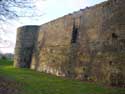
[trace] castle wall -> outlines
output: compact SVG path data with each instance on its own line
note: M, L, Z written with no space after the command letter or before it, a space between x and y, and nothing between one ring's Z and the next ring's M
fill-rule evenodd
M86 9L81 17L81 22L79 35L78 42L78 48L76 56L77 58L75 67L76 73L76 78L85 80L100 81L98 82L108 83L112 85L117 85L121 86L124 84L125 84L124 80L125 78L125 46L125 14L124 10L125 6L125 2L122 0L111 0L108 2L106 2L102 4L100 4L92 8L88 9Z
M55 20L51 22L41 26L40 29L38 38L37 43L39 43L35 46L37 46L34 52L35 52L33 56L31 68L39 71L43 71L49 73L55 74L56 75L65 76L66 69L65 69L67 64L69 61L69 54L71 43L72 34L73 22L72 16L68 15L68 16L63 17L57 20Z
M81 10L72 14L70 14L50 22L42 25L39 27L39 32L36 28L36 31L38 31L34 36L36 36L34 40L35 40L33 46L29 46L32 48L33 47L32 52L31 64L30 68L35 70L53 74L58 76L62 76L82 80L92 81L110 84L110 85L123 86L124 86L125 82L125 27L125 14L124 10L125 6L125 1L123 0L110 0L102 3L92 7ZM19 51L14 51L16 52L16 56L22 58L27 57L17 52L21 52L23 52L21 50ZM17 58L15 64L19 65L21 64L22 66L22 62L18 62ZM19 48L17 45L15 50ZM27 45L26 41L23 45L26 43L26 45ZM34 39L30 39L31 41ZM24 37L24 35L21 36ZM19 40L21 40L20 37ZM22 46L21 49L23 48Z

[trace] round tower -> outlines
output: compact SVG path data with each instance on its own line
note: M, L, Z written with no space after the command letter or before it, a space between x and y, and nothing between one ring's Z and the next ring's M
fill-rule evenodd
M37 39L39 28L39 26L35 25L32 25L28 26L23 26L18 28L17 31L17 36L15 49L14 62L14 66L17 67L26 68L30 68L31 60L34 47L35 43Z

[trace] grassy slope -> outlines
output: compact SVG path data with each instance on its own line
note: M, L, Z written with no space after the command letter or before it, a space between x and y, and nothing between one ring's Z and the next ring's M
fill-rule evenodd
M43 73L37 72L31 70L25 69L19 69L13 68L12 63L12 62L5 60L0 60L0 76L3 76L12 80L14 80L20 83L22 83L22 86L20 87L22 91L22 93L20 94L125 94L125 89L115 88L108 88L92 83L86 82L82 82L74 80L67 79L63 78L61 78L54 76Z

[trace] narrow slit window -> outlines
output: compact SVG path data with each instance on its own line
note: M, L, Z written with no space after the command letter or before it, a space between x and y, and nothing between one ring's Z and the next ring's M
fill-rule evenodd
M78 28L73 28L72 36L72 40L71 43L76 43L78 34Z
M112 38L117 39L119 37L114 33L112 33Z

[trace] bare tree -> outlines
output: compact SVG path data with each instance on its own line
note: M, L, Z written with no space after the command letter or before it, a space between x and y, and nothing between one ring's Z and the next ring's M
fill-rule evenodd
M34 8L34 1L36 0L0 0L0 22L5 22L9 19L14 19L20 16L22 16L22 14L17 11L21 10L30 9Z
M11 21L9 20L14 20L20 17L31 17L42 16L42 14L37 15L37 13L34 13L37 11L38 13L38 10L36 10L35 2L39 0L0 0L0 48L3 48L4 46L7 47L11 44L13 44L8 40L4 40L2 37L2 33L6 33L6 29L5 25L12 24L14 24L12 23L14 22L10 23Z

